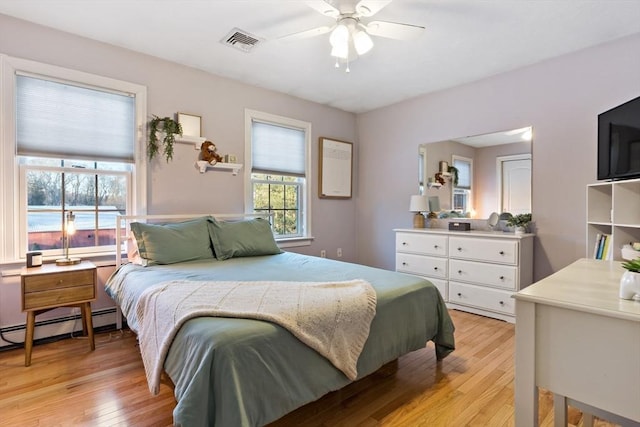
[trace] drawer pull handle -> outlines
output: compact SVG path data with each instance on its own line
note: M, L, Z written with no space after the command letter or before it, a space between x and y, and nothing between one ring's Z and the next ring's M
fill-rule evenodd
M434 271L435 269L437 272L438 268L439 267L434 267Z
M402 265L405 266L408 264L406 262L402 262Z
M457 292L457 296L460 297L463 295L459 292L458 294Z
M499 301L499 303L502 307L504 305L504 301Z
M62 285L63 284L63 280L61 278L58 282L58 285Z
M405 246L407 245L407 242L402 242L402 245Z
M462 251L462 248L460 247L457 248L458 251Z
M504 276L500 276L500 280L504 280L505 279Z
M500 251L499 253L500 255L504 255L504 251Z
M460 274L462 274L462 270L458 270L458 274L462 275Z

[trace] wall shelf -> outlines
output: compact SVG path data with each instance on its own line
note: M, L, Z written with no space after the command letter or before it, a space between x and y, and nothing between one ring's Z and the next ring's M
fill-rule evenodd
M233 175L237 175L239 171L243 166L242 164L232 163L225 163L219 162L213 165L212 165L205 161L201 160L196 162L196 165L201 173L205 173L209 169L226 170L230 170Z
M199 151L202 144L202 143L206 141L206 137L200 137L185 135L179 136L181 135L176 135L176 137L175 141L179 143L188 144L194 144L194 149Z

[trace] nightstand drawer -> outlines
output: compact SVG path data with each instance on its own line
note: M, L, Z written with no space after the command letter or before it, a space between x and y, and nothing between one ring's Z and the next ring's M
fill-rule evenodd
M73 271L57 273L53 273L38 275L33 275L24 277L24 290L25 294L36 292L51 290L56 292L64 290L60 288L64 288L88 285L93 286L94 280L94 270L81 270L79 271Z
M65 304L76 303L83 301L89 301L95 299L95 288L93 284L84 285L37 292L26 293L24 296L24 305L23 310L47 308L53 306L61 306Z

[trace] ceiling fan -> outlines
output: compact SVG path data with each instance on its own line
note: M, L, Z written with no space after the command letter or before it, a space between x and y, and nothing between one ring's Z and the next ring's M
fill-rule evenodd
M280 40L297 40L322 35L330 32L331 56L336 58L336 67L339 67L341 61L347 64L345 71L350 72L348 63L371 50L373 46L373 41L370 36L375 36L401 40L410 40L423 33L424 27L410 24L381 21L366 21L393 1L391 0L313 0L305 2L307 5L323 15L336 19L335 25L323 26L291 34L280 38Z

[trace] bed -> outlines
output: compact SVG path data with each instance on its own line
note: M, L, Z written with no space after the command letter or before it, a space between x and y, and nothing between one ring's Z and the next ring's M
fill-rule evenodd
M220 215L197 217L186 222L183 216L168 216L125 216L118 220L116 245L128 238L130 262L121 264L121 253L117 250L117 268L104 287L114 300L134 332L151 321L149 316L141 317L140 300L159 285L173 289L183 283L227 283L231 281L246 283L270 281L296 283L300 282L341 283L357 280L367 282L375 292L375 314L370 322L367 335L356 363L357 375L351 379L324 356L304 343L289 330L276 323L252 318L200 316L186 320L172 338L161 368L173 383L177 403L173 413L175 426L261 426L377 370L385 364L407 353L425 347L427 341L433 341L438 361L454 350L453 325L441 295L431 283L418 277L370 267L281 251L275 243L267 221L259 218L243 218L239 222ZM150 221L171 221L166 225L151 224Z

